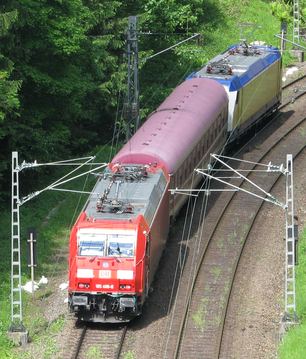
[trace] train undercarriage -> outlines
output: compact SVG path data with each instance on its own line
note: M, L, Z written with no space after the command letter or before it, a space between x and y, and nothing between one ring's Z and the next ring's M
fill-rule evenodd
M76 292L69 294L68 303L70 311L80 320L88 322L101 322L106 323L127 322L140 315L142 311L141 297L135 295L109 294L96 294Z

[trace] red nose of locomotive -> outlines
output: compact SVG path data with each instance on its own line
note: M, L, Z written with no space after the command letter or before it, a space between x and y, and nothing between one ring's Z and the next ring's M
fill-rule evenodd
M125 291L128 292L135 292L136 288L135 262L134 257L118 257L114 258L100 257L77 257L76 260L74 285L72 285L76 291L85 291L108 292L117 293Z
M71 238L71 253L69 269L69 304L71 311L77 313L80 318L89 321L97 321L106 320L111 317L120 318L120 320L127 320L131 317L138 316L139 300L143 291L143 277L144 255L139 252L139 244L137 247L137 228L120 228L113 229L105 226L105 223L95 224L95 227L76 228ZM137 227L137 223L133 225ZM140 250L143 252L144 248Z
M79 228L76 234L77 245L76 254L70 267L70 289L77 291L86 291L109 292L115 293L123 291L135 292L136 288L135 261L136 242L137 234L136 230L116 230L101 228Z

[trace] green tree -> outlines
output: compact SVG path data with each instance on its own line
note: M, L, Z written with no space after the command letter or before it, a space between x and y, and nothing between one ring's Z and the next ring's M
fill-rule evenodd
M181 82L191 69L199 66L198 57L195 52L191 52L197 48L197 40L193 40L185 45L176 48L154 58L146 60L148 56L167 48L185 39L194 33L199 31L200 25L203 19L205 8L207 2L203 0L188 1L184 0L150 0L145 2L139 1L138 3L134 2L134 8L138 15L139 28L141 33L139 40L140 57L141 69L140 73L141 105L143 113L143 117L159 105L161 101L165 98L178 83Z
M16 114L16 110L19 108L19 104L18 91L20 87L20 81L15 81L10 78L10 76L13 70L13 62L2 54L0 53L0 122L5 120L8 114ZM4 13L0 13L0 37L2 38L7 35L9 30L12 25L17 19L17 11L16 10ZM0 139L2 135L0 130Z
M280 21L285 21L290 22L292 21L293 5L293 0L276 0L271 2L271 4L272 14L277 17ZM302 22L306 23L306 1L304 0L303 0L299 2L300 8L300 13Z
M19 15L11 34L0 43L0 52L7 58L14 59L14 69L10 64L10 76L23 81L20 91L20 116L2 124L0 143L5 150L0 154L0 158L5 168L9 167L11 150L18 150L22 159L47 161L81 154L108 139L110 135L116 94L118 90L120 76L117 76L119 64L118 52L123 39L114 35L120 23L116 18L120 2L116 1L80 0L18 0L6 0L2 6L8 12L17 10ZM10 106L15 105L11 98ZM0 175L4 175L0 168ZM17 99L13 98L18 105Z
M143 118L159 104L180 81L193 69L202 64L203 58L189 50L197 50L196 40L147 61L147 57L186 38L198 30L202 21L213 30L219 14L218 9L213 0L149 0L145 2L138 0L125 1L119 0L1 0L0 12L18 14L11 30L0 42L0 52L7 62L1 66L6 69L0 75L3 86L7 86L3 93L8 102L0 108L1 113L10 115L9 120L2 121L0 129L0 146L4 149L0 154L0 187L5 184L4 178L10 178L9 173L4 171L10 167L10 152L18 149L21 159L45 161L67 158L76 154L78 156L108 141L111 137L113 125L115 121L118 94L124 94L126 81L125 36L129 15L138 15L139 22L140 76L141 102ZM6 59L12 59L14 65Z
M279 0L277 1L273 1L271 4L272 14L277 17L280 21L284 21L288 22L290 21L291 13L291 7L288 3L283 0Z

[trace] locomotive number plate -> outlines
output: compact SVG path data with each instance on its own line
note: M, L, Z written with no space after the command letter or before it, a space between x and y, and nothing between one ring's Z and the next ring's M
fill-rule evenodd
M111 270L99 270L99 278L111 278Z

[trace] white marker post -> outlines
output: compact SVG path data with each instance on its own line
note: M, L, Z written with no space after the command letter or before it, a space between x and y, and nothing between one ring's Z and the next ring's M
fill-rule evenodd
M28 245L28 267L32 268L31 269L31 277L32 289L32 293L33 295L35 290L34 279L34 267L38 266L37 265L36 254L36 233L34 229L29 229L28 233L29 237L28 241L27 239Z

